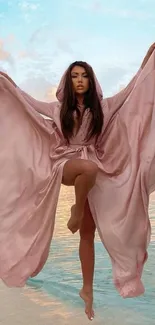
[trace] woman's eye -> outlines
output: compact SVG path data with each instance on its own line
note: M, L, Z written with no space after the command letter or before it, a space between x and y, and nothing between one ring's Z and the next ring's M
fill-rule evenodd
M77 78L77 76L75 75L70 76L73 78Z

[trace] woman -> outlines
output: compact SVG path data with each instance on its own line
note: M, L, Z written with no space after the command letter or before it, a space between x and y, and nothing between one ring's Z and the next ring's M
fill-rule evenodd
M85 301L88 318L92 319L94 315L92 308L93 296L94 248L94 236L96 226L112 261L115 285L123 297L136 296L142 294L144 290L141 280L142 269L147 257L147 249L150 227L148 216L148 202L149 194L154 188L155 181L152 177L154 170L154 149L150 146L152 134L151 124L153 120L154 80L154 55L150 56L155 48L153 44L144 60L140 70L130 83L127 88L114 97L103 100L101 89L90 66L85 63L77 62L71 65L61 80L57 93L58 102L49 104L38 102L18 88L13 87L5 78L1 76L1 123L2 127L0 147L1 177L3 181L1 224L2 231L0 264L1 264L0 276L7 285L15 286L23 285L29 276L35 276L42 268L47 258L54 226L54 219L59 191L61 183L75 186L75 200L68 226L73 233L80 229L80 254L83 276L83 288L80 294ZM52 121L43 119L36 111L49 117ZM144 105L147 106L145 117L143 113ZM11 137L6 133L10 130ZM11 231L11 239L8 232Z

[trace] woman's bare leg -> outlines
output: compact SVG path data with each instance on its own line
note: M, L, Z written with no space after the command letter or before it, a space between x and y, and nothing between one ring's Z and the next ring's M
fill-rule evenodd
M89 319L91 320L94 318L93 301L93 287L94 267L95 261L94 244L94 240L96 227L90 210L88 201L87 199L85 206L84 212L84 216L82 220L80 231L80 240L79 253L83 278L83 286L80 292L80 297L84 300L85 304L85 311Z
M68 227L74 234L80 227L81 221L83 217L84 208L88 193L91 189L94 186L98 170L98 166L93 162L87 160L79 159L72 160L74 159L67 161L65 165L64 164L62 183L65 185L69 186L74 185L75 187L75 205L72 207L71 212L71 216L68 222Z

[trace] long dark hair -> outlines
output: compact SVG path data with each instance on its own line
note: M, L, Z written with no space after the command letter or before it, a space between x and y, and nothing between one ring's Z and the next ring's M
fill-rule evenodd
M78 110L76 96L72 84L71 72L74 66L78 66L83 67L85 70L89 79L89 87L88 91L84 94L84 101L85 109L89 108L92 114L92 118L89 126L87 135L86 140L90 140L90 138L94 137L98 138L102 130L104 117L99 97L97 93L95 80L93 71L92 67L85 62L81 61L76 61L70 65L66 73L64 89L64 96L63 101L61 106L60 117L62 132L67 142L73 135L74 122L73 111L77 111L78 117L80 117L80 111Z

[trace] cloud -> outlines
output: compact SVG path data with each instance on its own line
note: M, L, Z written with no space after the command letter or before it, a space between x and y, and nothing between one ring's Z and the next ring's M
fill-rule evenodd
M12 55L7 51L5 49L4 43L3 39L0 39L0 61L8 62L8 63L12 65L14 62Z
M130 73L131 70L118 66L111 66L107 67L107 66L105 67L100 67L101 72L98 71L99 69L96 70L99 81L103 90L104 96L105 97L112 95L120 90L120 87L125 84L125 86L128 82L130 77L128 78L125 77L131 74Z
M94 9L96 11L100 11L102 8L102 2L98 0L97 0L93 2L92 5L92 9Z
M106 96L116 91L120 88L120 84L126 84L136 69L133 62L140 60L146 47L146 44L153 35L152 21L145 24L140 24L139 21L154 17L155 11L151 10L149 5L148 10L144 10L146 0L137 0L136 5L131 1L112 0L112 2L105 0L68 0L54 1L49 0L45 1L39 0L15 0L9 1L13 7L13 11L7 7L8 1L3 0L5 13L8 24L0 21L2 27L1 32L1 37L3 37L11 32L15 34L15 38L11 35L4 39L0 49L0 62L5 68L7 67L9 73L18 84L22 84L25 90L32 94L35 98L50 100L54 97L55 85L57 85L64 71L70 63L76 60L84 60L91 64L95 70L104 90ZM14 62L14 70L11 66L10 61ZM25 28L25 20L30 21ZM80 18L80 24L77 18L78 15ZM13 21L17 21L15 26ZM154 0L147 0L150 2Z
M49 102L55 100L56 86L52 86L50 82L41 76L35 77L32 76L24 80L20 85L21 88L35 98L39 100L47 101Z
M151 11L140 9L142 10L132 9L134 8L130 9L125 7L123 9L122 3L120 7L120 2L112 5L110 6L106 4L105 6L102 1L98 0L96 0L85 2L75 1L75 2L72 0L72 2L70 2L70 5L80 8L87 11L94 12L94 10L96 14L103 15L105 16L125 19L132 19L145 20L154 19L155 17L155 12L150 10Z
M10 35L9 33L6 39L6 42L10 44L10 43L14 43L16 39L14 34L10 33Z
M35 15L41 7L40 3L39 1L31 0L33 1L29 0L22 0L24 1L19 1L18 4L18 8L19 8L21 13L20 13L25 23L29 23L27 24L33 23L33 20Z
M35 51L29 51L31 50L28 51L24 50L18 53L18 58L21 59L25 59L23 60L28 59L37 59L37 53L33 52Z
M49 102L54 101L57 99L56 96L57 87L55 86L51 86L53 87L48 88L46 92L44 97L45 101Z
M71 41L71 37L69 34L69 29L67 34L66 32L61 30L60 32L58 29L53 34L53 31L50 25L42 25L44 26L40 27L34 31L31 35L29 39L29 45L32 47L36 47L36 43L37 44L37 48L41 50L42 53L44 50L47 51L47 47L46 47L48 44L48 52L52 47L56 53L57 50L58 51L63 51L63 53L67 53L71 54L73 51L72 52ZM44 47L43 45L44 43Z
M121 9L111 8L105 8L107 9L102 9L102 11L100 11L100 13L112 15L112 16L126 19L126 18L130 19L134 19L145 20L154 19L155 17L155 13L153 13L137 10L138 11L134 10Z
M32 44L37 42L41 40L45 37L46 34L44 32L42 27L40 27L36 29L31 35L29 39L29 43Z
M28 0L30 1L20 1L18 4L19 8L25 11L33 11L37 10L40 6L40 4L36 2L32 1Z
M53 87L58 84L63 73L70 63L76 60L84 60L91 64L97 73L97 75L101 83L106 96L119 90L120 84L124 85L124 81L128 75L132 75L137 68L137 50L134 45L134 51L131 52L131 44L129 43L122 48L117 40L114 42L109 42L109 39L87 33L87 31L83 31L83 38L81 39L77 31L72 30L69 36L66 36L66 31L63 32L57 31L48 46L45 43L44 32L49 38L50 33L48 34L49 27L44 27L40 36L39 33L39 28L30 36L27 48L19 53L20 59L20 63L18 60L18 67L19 81L27 83L26 87L28 92L32 91L34 96L41 99L45 98L49 101L53 95ZM44 84L41 90L40 84ZM37 53L33 52L36 48ZM73 41L75 37L76 42ZM36 90L38 86L39 91Z

